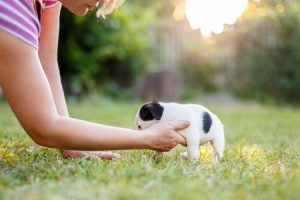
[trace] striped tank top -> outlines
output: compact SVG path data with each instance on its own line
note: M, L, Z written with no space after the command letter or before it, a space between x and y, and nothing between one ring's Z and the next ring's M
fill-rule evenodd
M36 0L0 0L0 29L5 31L9 33L18 38L24 42L38 49L39 45L39 41L40 29L41 29L39 19L40 12L43 10L56 5L59 2L56 0L43 0L43 5L39 6L43 9L39 10L36 5L37 5Z

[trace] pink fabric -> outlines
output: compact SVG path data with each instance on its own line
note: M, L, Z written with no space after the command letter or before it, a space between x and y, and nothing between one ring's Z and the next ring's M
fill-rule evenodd
M9 33L25 42L37 49L39 48L39 43L40 29L41 29L39 20L36 12L34 6L34 0L0 0L0 29L1 29ZM56 5L59 3L57 0L43 0L43 6L42 4L43 9L46 9Z
M39 42L40 24L37 16L33 7L32 1L24 0L0 0L0 29L1 29L9 33L34 47L38 49Z
M57 0L45 0L43 1L44 3L45 8L48 8L54 6L59 3Z

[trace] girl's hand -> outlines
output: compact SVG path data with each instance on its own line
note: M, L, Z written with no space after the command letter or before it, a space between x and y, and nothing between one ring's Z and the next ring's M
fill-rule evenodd
M180 122L162 122L155 124L151 126L146 129L142 130L143 138L144 141L150 149L158 151L169 151L173 148L179 143L185 146L186 146L186 141L184 137L175 131L186 129L190 125L189 121L182 121Z

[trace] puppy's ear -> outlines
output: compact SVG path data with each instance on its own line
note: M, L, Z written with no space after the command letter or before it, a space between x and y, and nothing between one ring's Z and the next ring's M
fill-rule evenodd
M140 118L144 121L149 121L154 119L159 120L161 119L164 109L158 102L153 101L153 102L148 103L142 106L139 113Z

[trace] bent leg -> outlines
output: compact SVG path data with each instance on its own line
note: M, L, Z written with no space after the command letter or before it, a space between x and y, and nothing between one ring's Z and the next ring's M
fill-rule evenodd
M188 156L188 152L186 151L182 153L180 153L181 158L186 159L190 158Z
M212 141L211 142L212 145L214 150L213 163L215 166L218 165L219 161L219 159L223 157L224 150L225 144L225 140L223 132L222 134L218 135L218 137L217 137Z
M193 131L193 127L190 127L189 134L190 135L186 136L187 146L187 152L189 159L190 162L194 163L198 162L199 156L199 150L200 140L200 136L198 132L199 131Z

